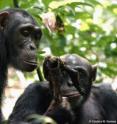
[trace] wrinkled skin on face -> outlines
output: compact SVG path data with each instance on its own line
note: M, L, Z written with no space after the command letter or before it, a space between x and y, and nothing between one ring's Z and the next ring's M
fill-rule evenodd
M0 22L1 28L0 28L4 35L6 44L7 56L8 63L17 69L24 71L32 71L37 67L36 58L36 49L37 47L42 34L42 33L36 22L34 20L27 12L19 9L11 9L9 10L8 10L1 12L0 16L1 20Z

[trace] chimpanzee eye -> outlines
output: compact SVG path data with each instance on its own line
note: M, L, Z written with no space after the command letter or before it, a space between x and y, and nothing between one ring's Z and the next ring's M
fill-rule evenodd
M21 27L20 30L21 34L25 37L27 37L31 35L33 31L33 28L30 26L24 26L26 27Z
M79 70L79 77L83 79L82 77L87 77L88 76L86 72L83 70Z
M22 29L22 34L26 37L30 35L30 31L28 29L24 29L23 31Z

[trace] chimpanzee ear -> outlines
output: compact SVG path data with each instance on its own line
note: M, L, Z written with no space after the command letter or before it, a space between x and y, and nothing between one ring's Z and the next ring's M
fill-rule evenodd
M96 78L97 70L97 65L98 64L92 66L92 80L93 82Z
M6 24L6 21L8 17L9 13L6 11L2 11L4 12L0 12L0 30L3 30Z

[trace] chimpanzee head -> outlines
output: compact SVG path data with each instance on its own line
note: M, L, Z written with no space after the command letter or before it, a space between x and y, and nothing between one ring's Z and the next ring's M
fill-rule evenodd
M5 49L7 56L7 63L11 65L17 69L24 71L32 71L37 67L36 58L36 47L37 47L42 34L42 33L40 29L35 21L26 11L18 9L10 9L0 12L0 34L2 39L0 39L4 44Z
M78 105L82 103L82 102L86 100L90 93L92 83L95 79L96 75L96 66L92 66L87 60L75 54L70 54L62 56L60 58L54 57L47 57L44 62L44 72L45 78L49 81L53 91L57 90L55 89L59 89L57 92L59 91L60 96L68 98L70 103L73 103L74 105ZM58 85L55 84L57 83Z

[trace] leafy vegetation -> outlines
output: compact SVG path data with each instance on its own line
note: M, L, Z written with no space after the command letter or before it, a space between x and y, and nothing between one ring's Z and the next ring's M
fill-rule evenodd
M66 53L76 53L85 57L93 63L97 63L98 65L98 74L103 78L108 76L109 77L114 78L117 74L117 2L115 3L114 4L114 0L107 0L109 1L103 0L66 0L31 0L27 0L27 2L23 0L19 0L18 3L19 7L24 9L30 12L41 26L41 27L43 31L43 35L42 40L40 44L40 49L44 49L47 48L55 55L59 56ZM13 7L13 1L11 0L0 0L0 9L4 9L6 8Z

